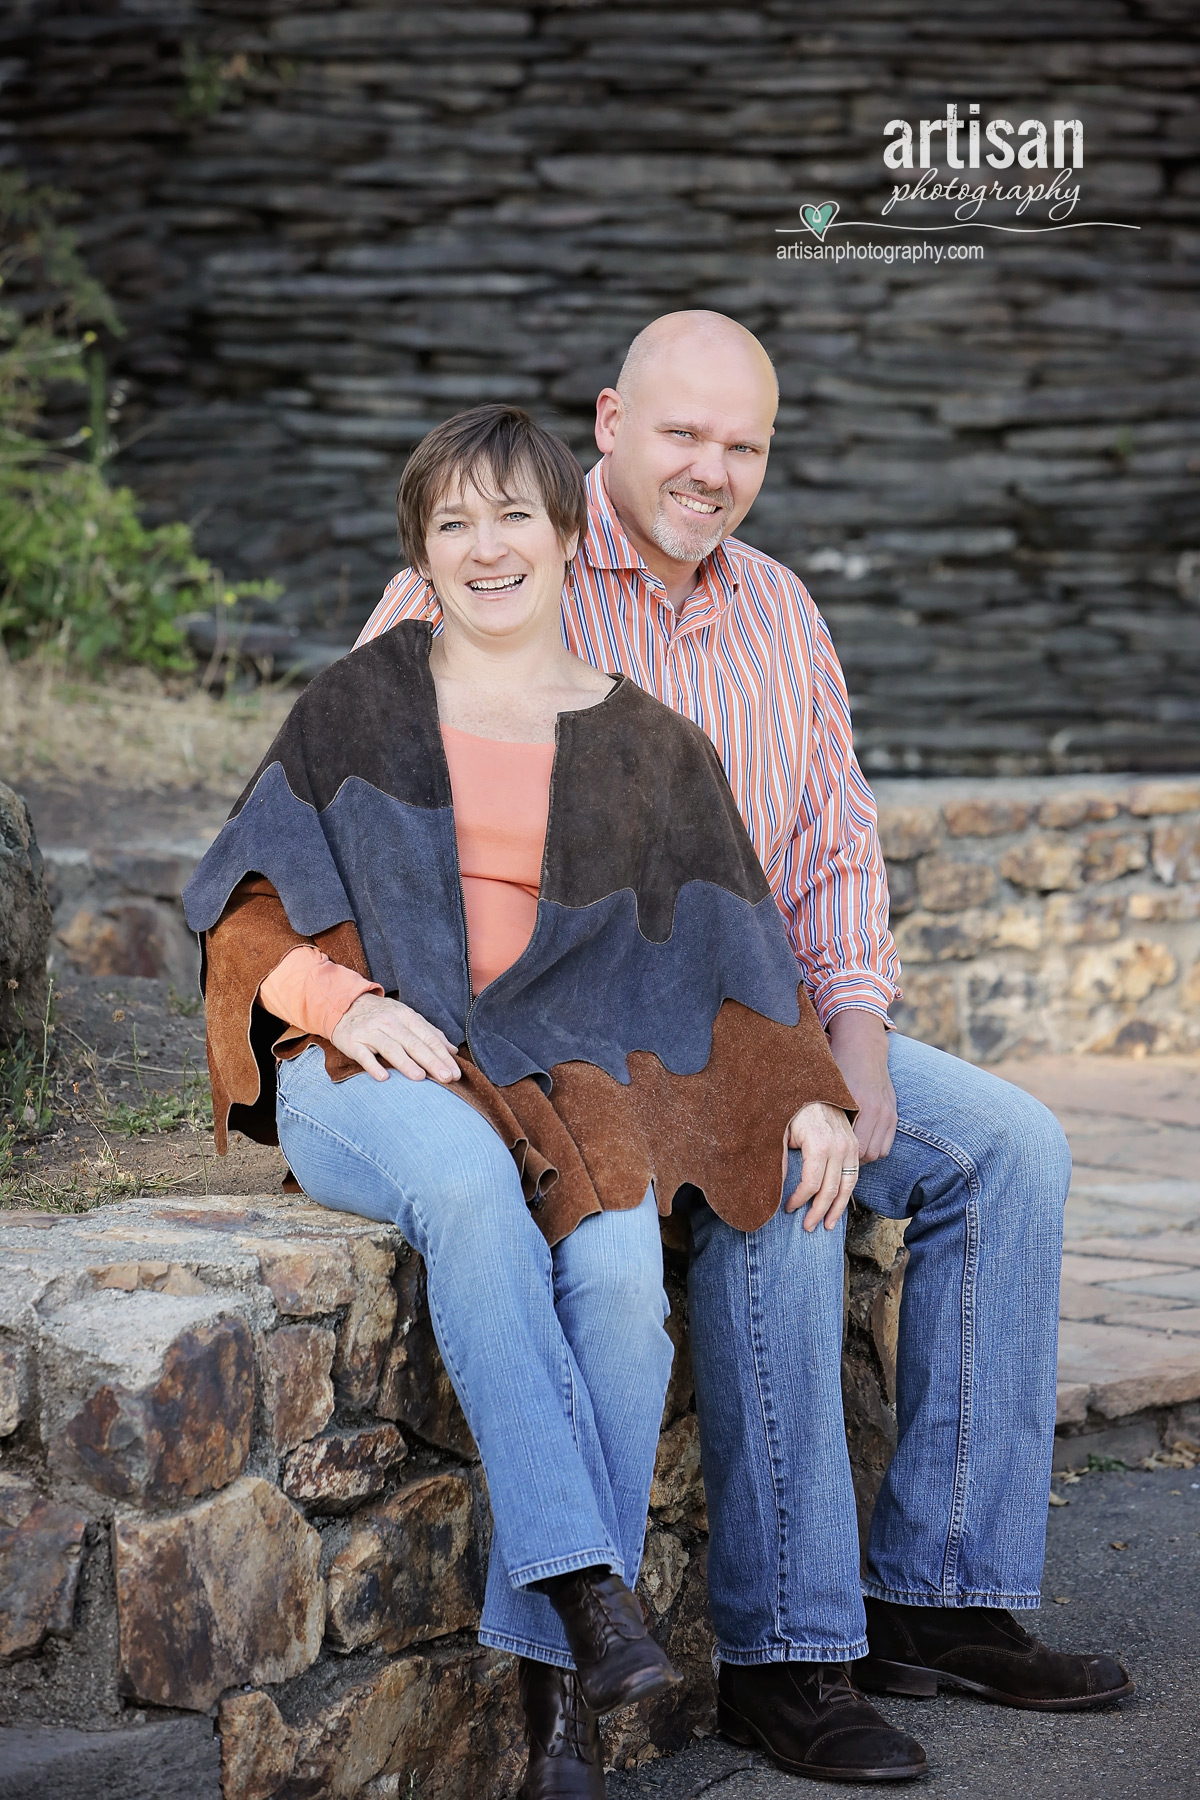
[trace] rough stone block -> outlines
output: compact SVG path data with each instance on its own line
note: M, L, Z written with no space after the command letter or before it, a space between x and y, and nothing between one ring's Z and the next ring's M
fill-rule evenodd
M1180 782L1156 781L1139 784L1131 793L1128 800L1128 810L1136 816L1146 816L1200 812L1200 782L1194 780Z
M970 910L954 915L940 915L927 912L915 912L900 922L895 934L902 961L920 963L970 959L978 955L991 941L993 922L988 914L980 910Z
M397 1295L391 1279L395 1263L394 1253L362 1239L354 1244L352 1265L355 1291L340 1329L333 1371L338 1393L350 1405L366 1406L374 1395L395 1324L398 1306Z
M898 918L910 911L917 902L917 892L915 876L911 868L905 864L893 862L887 865L887 877L890 917Z
M42 861L29 811L22 797L0 781L0 1043L12 1041L24 1031L38 1032L46 1015L47 991L46 963L52 920Z
M660 1436L650 1496L651 1510L662 1523L671 1524L682 1521L702 1529L708 1528L701 1470L699 1430L695 1413L686 1413Z
M478 1456L474 1442L438 1350L428 1311L424 1264L416 1253L400 1260L396 1275L398 1318L396 1334L383 1366L375 1409L382 1417L400 1422L425 1441L469 1459Z
M1082 880L1082 847L1070 839L1040 836L1027 840L1009 849L1001 859L1000 870L1004 877L1018 887L1046 892L1079 888Z
M1200 919L1200 883L1178 887L1169 892L1136 892L1127 897L1128 916L1131 921L1150 923L1187 923Z
M477 1581L473 1555L474 1505L470 1482L462 1474L446 1473L410 1482L381 1504L355 1515L350 1541L334 1558L328 1574L327 1637L337 1650L352 1651L371 1643L392 1654L411 1645L474 1626L478 1617Z
M1072 974L1070 992L1078 999L1095 1002L1112 1001L1137 1002L1143 1000L1156 988L1169 985L1179 972L1176 959L1165 946L1148 940L1131 940L1119 943L1110 949L1087 951L1079 959Z
M674 1347L674 1357L665 1399L662 1425L664 1429L690 1408L694 1395L694 1376L687 1325L686 1292L677 1292L670 1295L672 1309L664 1326Z
M127 901L98 908L82 907L56 936L73 967L93 976L131 976L156 979L166 977L169 967L169 939L158 906L151 901Z
M916 970L904 972L902 996L890 1008L893 1021L904 1034L953 1053L958 1050L961 1034L958 1003L954 980L951 976Z
M87 1517L82 1513L44 1498L35 1489L11 1477L0 1477L0 1662L9 1662L35 1653L49 1637L70 1636Z
M352 1303L356 1299L350 1247L343 1241L325 1242L252 1240L246 1246L257 1253L262 1280L271 1292L280 1313L289 1317L311 1317L323 1315Z
M1200 1010L1200 961L1196 961L1190 970L1184 981L1181 993L1181 999L1183 1004L1190 1009Z
M299 1744L299 1732L285 1723L271 1696L260 1690L231 1694L221 1701L218 1719L222 1800L269 1800L292 1773Z
M1023 801L983 798L948 802L942 808L948 834L952 837L992 837L1021 831L1027 826L1033 811L1032 805Z
M282 1474L282 1486L291 1499L318 1504L322 1510L340 1510L354 1502L383 1492L390 1470L406 1456L406 1447L398 1430L391 1424L333 1433L300 1445L285 1461Z
M11 1341L0 1343L0 1438L9 1437L27 1417L31 1396L31 1355L27 1346Z
M1124 832L1117 830L1088 832L1083 839L1083 879L1088 883L1114 880L1125 874L1138 871L1146 867L1148 859L1148 839L1145 832Z
M1122 896L1086 894L1071 895L1055 894L1048 899L1045 909L1045 932L1051 942L1063 945L1091 944L1116 940L1121 936L1127 900Z
M330 1375L336 1344L335 1334L328 1329L306 1325L289 1325L260 1336L258 1345L264 1407L274 1448L281 1454L316 1436L330 1420L334 1405L334 1392Z
M939 813L937 807L901 806L886 806L879 809L878 826L881 845L887 861L905 862L935 849L941 837Z
M679 1594L690 1558L687 1550L675 1533L652 1525L647 1533L637 1592L654 1617L660 1619L668 1613Z
M1169 886L1179 882L1191 882L1200 880L1200 821L1180 822L1157 826L1153 828L1151 854L1154 871L1162 882Z
M225 1689L240 1684L282 1682L308 1668L318 1656L324 1627L325 1597L319 1574L320 1537L282 1493L262 1479L247 1477L184 1513L160 1520L118 1518L113 1528L121 1667L125 1691L148 1704L207 1711Z
M67 1727L0 1729L0 1774L5 1800L157 1800L222 1800L217 1743L209 1719L177 1718L116 1730L79 1730Z
M1070 829L1086 822L1101 822L1110 820L1118 815L1120 807L1116 801L1104 795L1070 791L1053 795L1041 804L1037 813L1037 822L1043 829Z
M126 1292L149 1291L185 1296L210 1292L209 1286L193 1270L177 1262L149 1259L94 1266L89 1271L97 1288Z
M234 1316L184 1331L166 1348L157 1378L133 1390L120 1382L99 1385L53 1437L50 1448L52 1463L112 1497L162 1501L194 1497L228 1484L243 1470L249 1453L255 1402L254 1358L251 1336L244 1319Z
M350 1681L299 1724L301 1745L292 1781L297 1792L335 1800L354 1800L377 1777L398 1774L429 1800L501 1800L516 1788L524 1762L513 1659L488 1650L460 1654L410 1655L388 1662L365 1678Z
M916 881L921 903L934 913L958 912L970 908L986 905L994 895L996 884L996 872L986 861L966 862L935 854L922 858L916 866Z
M1039 912L1019 907L1008 907L994 917L989 945L993 949L1011 948L1030 951L1040 949L1043 939L1043 921Z

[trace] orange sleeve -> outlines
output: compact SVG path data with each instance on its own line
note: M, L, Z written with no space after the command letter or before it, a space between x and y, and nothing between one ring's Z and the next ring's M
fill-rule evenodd
M383 989L350 969L333 961L313 945L301 945L290 951L260 985L259 997L266 1010L301 1032L328 1039L350 1005L364 993L383 994Z

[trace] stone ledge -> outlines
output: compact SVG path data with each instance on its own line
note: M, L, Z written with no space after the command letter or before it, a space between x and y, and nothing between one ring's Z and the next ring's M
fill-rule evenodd
M85 1717L87 1686L116 1695L114 1724L163 1709L218 1716L224 1800L267 1800L275 1791L356 1796L371 1783L418 1776L424 1793L498 1800L517 1785L521 1760L513 1661L474 1642L491 1528L474 1445L438 1354L427 1309L423 1266L393 1230L284 1196L219 1197L141 1198L80 1215L0 1212L0 1356L22 1376L9 1390L0 1510L0 1718L34 1721L53 1690L57 1717ZM712 1638L705 1589L707 1527L681 1270L668 1258L675 1362L664 1412L640 1593L652 1627L686 1677L682 1691L611 1716L605 1726L608 1757L618 1764L679 1747L713 1722ZM894 1362L903 1226L861 1214L852 1225L845 1386L856 1482L864 1517L894 1441ZM93 1581L87 1648L75 1633L86 1556L112 1573ZM447 1743L460 1761L457 1776L435 1774Z

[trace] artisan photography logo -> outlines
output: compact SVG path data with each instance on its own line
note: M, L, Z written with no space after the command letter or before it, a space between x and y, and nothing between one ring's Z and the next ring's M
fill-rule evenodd
M875 219L841 219L839 202L829 199L801 204L799 226L776 228L781 241L777 249L778 258L830 256L847 247L829 242L829 234L855 228L888 232L956 234L978 228L1020 236L1089 228L1139 230L1135 223L1083 217L1084 126L1080 118L1024 119L1019 124L1001 115L984 120L979 102L969 102L963 116L957 102L949 102L943 116L914 122L894 117L883 128L882 164L892 182ZM919 260L943 260L931 252L942 247L923 243Z

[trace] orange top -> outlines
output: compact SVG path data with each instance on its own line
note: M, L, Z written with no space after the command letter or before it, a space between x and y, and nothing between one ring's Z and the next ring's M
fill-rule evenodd
M442 733L450 775L467 929L472 990L476 994L516 961L529 943L535 923L549 804L549 788L555 745L512 743L480 737L443 724Z
M549 802L549 788L555 745L501 742L441 726L450 775L467 930L472 991L474 995L514 963L528 945L535 923ZM381 994L383 989L331 960L311 944L292 950L262 984L258 995L266 1009L298 1030L328 1038L349 1006L365 992Z

